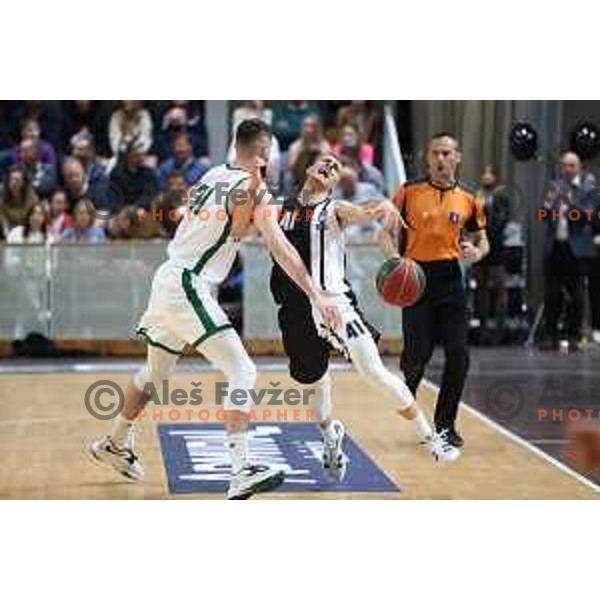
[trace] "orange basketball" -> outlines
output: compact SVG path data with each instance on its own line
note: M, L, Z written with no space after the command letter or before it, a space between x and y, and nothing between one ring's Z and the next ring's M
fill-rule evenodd
M568 443L566 451L566 459L579 471L588 475L600 473L600 423L596 420L589 422L580 422L570 423L567 429L567 436Z
M417 302L424 292L426 285L426 278L422 268L416 262L411 259L405 258L393 258L385 261L379 270L376 279L376 286L379 293L385 302L392 305L402 307L407 307L412 305Z

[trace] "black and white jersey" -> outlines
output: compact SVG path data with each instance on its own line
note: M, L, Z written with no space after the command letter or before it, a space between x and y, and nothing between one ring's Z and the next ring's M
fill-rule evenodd
M315 287L333 295L346 293L351 290L345 279L345 247L344 232L335 211L336 201L328 198L317 204L307 206L300 204L296 197L285 201L281 209L280 225L289 242L296 248L312 278ZM271 277L271 290L275 300L279 305L305 295L276 262L274 264Z

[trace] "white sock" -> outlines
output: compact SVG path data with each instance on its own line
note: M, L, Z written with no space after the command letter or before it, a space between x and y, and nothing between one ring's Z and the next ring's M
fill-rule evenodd
M433 431L431 426L422 410L417 406L415 406L416 410L416 416L414 420L415 427L416 431L419 441L425 441L433 436Z
M237 432L235 433L227 434L227 444L230 454L232 466L232 474L235 475L248 465L248 457L247 432Z
M329 425L327 427L323 427L319 424L319 429L324 442L328 442L332 441L335 435L333 425L333 421L330 421Z
M325 421L331 417L331 387L332 389L331 379L328 372L322 378L313 384L304 386L302 387L314 389L316 396L315 408L316 412L315 416L320 421Z
M134 443L134 420L128 420L121 416L118 416L113 422L111 433L110 432L110 437L116 446L121 447L125 447L133 449Z

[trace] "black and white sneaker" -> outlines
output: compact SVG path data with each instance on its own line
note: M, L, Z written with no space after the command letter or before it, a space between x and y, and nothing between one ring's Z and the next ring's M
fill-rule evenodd
M345 429L340 420L334 420L331 425L333 436L323 439L323 451L322 462L323 468L330 479L338 483L343 481L346 473L348 460L343 451L343 442L345 435Z
M91 457L97 461L109 465L122 475L133 480L139 480L143 478L144 474L144 469L142 464L136 454L129 448L116 446L109 436L107 436L92 443L88 450Z
M464 440L456 430L452 427L446 431L446 438L448 442L453 446L457 448L462 448L464 445Z
M431 437L427 439L425 443L434 459L438 462L454 462L459 458L461 454L460 450L448 442L448 430L443 430L438 433L434 433Z
M285 476L285 472L281 468L267 465L249 465L232 476L227 494L227 500L244 500L257 493L266 493L278 487L284 482Z

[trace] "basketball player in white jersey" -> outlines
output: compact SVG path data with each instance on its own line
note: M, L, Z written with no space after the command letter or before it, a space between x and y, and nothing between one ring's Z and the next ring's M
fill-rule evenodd
M275 264L272 271L271 290L279 309L278 317L284 346L290 362L290 374L299 384L315 389L317 397L317 415L324 444L323 467L336 480L342 480L346 469L346 461L342 448L344 428L340 421L331 419L331 382L328 372L331 347L340 351L350 360L372 389L396 400L401 414L407 419L414 421L419 440L427 445L435 460L446 462L455 460L461 453L434 432L405 383L383 365L376 344L379 334L365 321L345 276L345 253L344 230L347 226L363 224L384 218L386 230L395 231L401 218L392 203L388 200L361 205L331 199L331 193L339 178L340 164L332 155L322 155L308 170L305 184L297 197L284 202L280 218L280 224L287 238L298 251L310 272L315 286L339 307L343 323L334 327L324 321L307 295Z
M173 373L179 356L186 344L195 347L217 368L225 374L230 390L250 390L255 386L256 368L213 294L215 289L227 276L235 258L241 239L249 228L251 214L254 208L254 224L262 234L275 261L311 300L323 321L333 327L341 322L339 310L314 284L296 250L289 244L278 225L276 211L261 209L271 200L260 173L267 163L271 140L270 128L257 118L241 122L236 133L236 159L233 165L221 165L210 170L193 189L192 197L168 249L168 260L160 266L154 277L149 303L136 331L149 341L147 363L131 380L126 391L125 407L113 424L110 434L92 444L90 452L94 458L106 462L128 478L137 479L143 477L143 468L134 450L134 421L151 395L143 390L151 382L157 390ZM285 474L281 469L251 463L247 448L247 414L253 408L250 400L240 405L237 395L234 403L228 395L225 402L227 445L231 456L232 476L228 491L228 499L244 499L255 493L271 490L282 483Z

